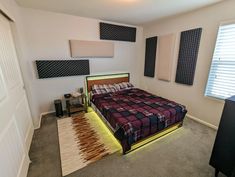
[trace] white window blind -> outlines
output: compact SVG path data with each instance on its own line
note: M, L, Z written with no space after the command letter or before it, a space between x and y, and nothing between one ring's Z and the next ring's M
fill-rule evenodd
M229 97L233 95L235 95L235 24L228 24L230 25L226 25L220 26L218 34L215 48L213 57L209 76L206 89L205 95L208 96L215 97L220 99L224 99Z

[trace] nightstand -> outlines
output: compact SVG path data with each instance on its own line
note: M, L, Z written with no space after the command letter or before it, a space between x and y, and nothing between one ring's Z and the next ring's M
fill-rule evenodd
M71 96L69 97L65 97L66 107L67 113L70 118L71 115L72 114L83 111L87 112L87 98L85 94L83 92L82 94L76 97Z

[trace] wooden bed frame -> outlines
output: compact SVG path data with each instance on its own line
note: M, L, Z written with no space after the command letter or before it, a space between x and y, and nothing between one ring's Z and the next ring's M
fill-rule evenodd
M112 84L124 82L129 82L130 80L130 74L128 73L122 73L118 74L115 74L101 75L87 76L86 79L86 89L88 93L91 91L93 85L98 84L96 85L105 84Z
M125 82L129 82L130 80L130 74L128 73L121 73L119 74L113 74L101 75L87 76L86 79L86 93L87 93L89 100L89 104L90 102L89 92L90 92L93 85L96 84L111 84ZM132 144L129 150L127 150L123 149L123 154L126 154L138 148L159 138L176 130L181 127L182 127L183 123L183 121L180 121L159 132L158 132L143 139L136 142L137 143ZM114 133L113 129L108 122L96 107L93 103L92 106L93 109L98 115L104 123L108 128L113 135L114 135ZM122 143L117 139L120 144Z

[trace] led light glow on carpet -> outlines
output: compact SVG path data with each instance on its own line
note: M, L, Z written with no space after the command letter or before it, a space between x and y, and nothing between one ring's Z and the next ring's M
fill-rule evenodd
M132 146L131 150L130 151L127 155L131 155L131 154L136 152L144 148L146 148L153 144L153 143L157 143L156 142L161 140L161 139L165 138L170 135L175 133L176 131L180 130L179 125L176 125L170 128L165 131L161 132L160 133L153 136Z

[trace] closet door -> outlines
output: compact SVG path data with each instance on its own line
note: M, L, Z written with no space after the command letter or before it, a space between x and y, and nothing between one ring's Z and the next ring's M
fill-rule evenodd
M30 161L28 155L28 151L30 144L33 128L31 117L27 99L25 92L17 57L13 39L10 24L11 22L0 13L0 160L0 169L1 177L22 177L27 175L28 166Z

